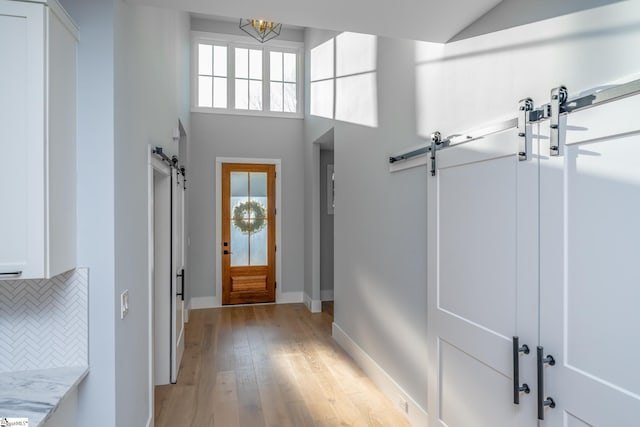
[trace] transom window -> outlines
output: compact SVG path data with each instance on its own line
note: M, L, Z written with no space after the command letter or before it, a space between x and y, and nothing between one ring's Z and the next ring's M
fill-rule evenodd
M208 112L293 117L302 118L302 71L301 59L302 43L291 42L269 43L265 45L251 43L244 38L236 36L194 32L193 45L195 74L193 80L193 101L192 110L198 112Z

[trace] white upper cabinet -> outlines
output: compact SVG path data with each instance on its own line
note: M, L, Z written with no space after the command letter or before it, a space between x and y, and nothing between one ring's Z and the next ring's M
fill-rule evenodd
M3 178L0 184L0 279L21 279L48 278L76 267L76 70L77 30L68 16L57 2L37 3L0 0L0 150L3 160Z

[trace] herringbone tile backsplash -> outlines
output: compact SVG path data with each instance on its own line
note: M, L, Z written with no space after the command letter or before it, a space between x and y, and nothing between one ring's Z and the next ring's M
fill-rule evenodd
M60 275L48 280L28 280L0 281L0 372L87 365L88 337L88 269L77 269Z

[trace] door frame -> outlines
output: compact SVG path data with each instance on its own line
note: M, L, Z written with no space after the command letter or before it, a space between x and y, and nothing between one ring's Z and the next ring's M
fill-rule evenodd
M215 211L216 230L215 245L215 262L216 268L215 295L216 307L222 307L222 264L221 260L222 254L222 214L221 210L222 202L222 163L269 164L275 165L276 171L275 189L276 223L275 225L276 229L275 237L277 249L275 255L275 261L276 299L275 303L291 302L284 300L282 291L281 268L282 262L281 219L282 215L281 202L281 159L251 158L229 157L216 157L215 194L215 200L216 204Z
M154 275L155 265L155 198L154 194L155 188L154 177L155 171L170 177L170 168L152 155L152 146L149 144L147 152L147 169L148 191L147 195L148 203L148 294L149 298L148 305L148 325L149 334L148 339L149 367L148 371L149 381L148 387L149 391L149 425L153 425L155 396L155 279Z

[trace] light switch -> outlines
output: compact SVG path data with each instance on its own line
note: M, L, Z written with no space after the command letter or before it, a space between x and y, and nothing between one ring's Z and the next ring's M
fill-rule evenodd
M129 307L128 303L129 301L129 295L128 290L126 290L121 293L121 319L123 319L127 316Z

